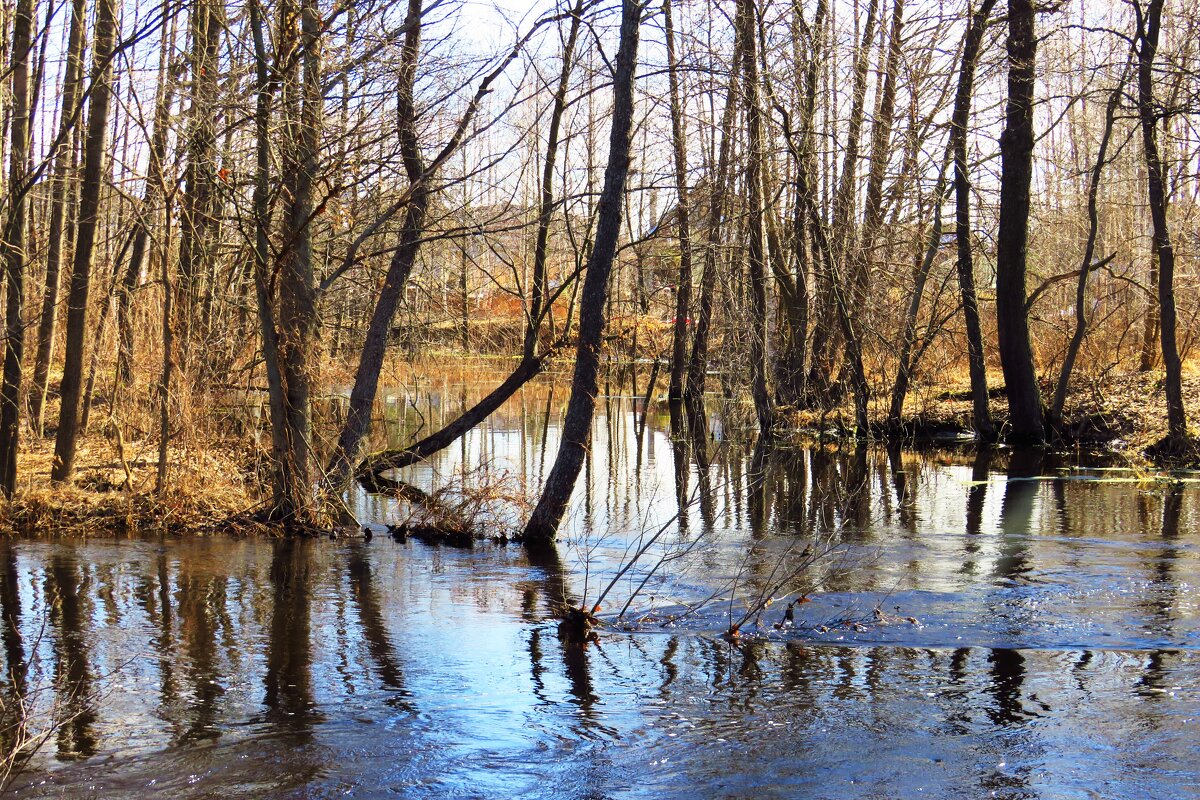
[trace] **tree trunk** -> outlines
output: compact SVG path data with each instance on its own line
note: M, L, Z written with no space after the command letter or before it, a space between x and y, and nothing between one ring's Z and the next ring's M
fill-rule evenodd
M1026 263L1034 139L1033 114L1036 40L1035 29L1035 8L1033 0L1008 0L1008 97L1006 107L1006 125L1000 141L1002 171L1001 176L1000 217L997 244L997 307L998 341L1010 410L1010 440L1022 444L1042 444L1045 440L1042 405L1033 360L1026 308Z
M967 130L972 101L975 70L987 20L997 0L985 0L971 17L965 36L952 118L951 135L954 157L954 180L956 213L955 226L957 261L956 265L968 347L968 360L973 408L973 424L978 438L985 442L995 441L996 433L991 417L986 371L986 360L975 284L971 232L971 204L967 157Z
M280 364L280 347L270 286L269 266L271 262L270 225L270 125L273 94L278 88L270 73L263 30L265 24L259 0L251 0L250 11L256 70L256 108L255 115L256 161L253 206L255 229L255 243L253 261L256 301L268 389L268 404L271 429L272 485L272 508L284 508L287 504L287 488L292 482L288 465L288 450L283 379Z
M358 449L369 428L371 408L374 402L392 319L401 300L420 246L429 200L428 182L417 134L414 89L420 54L422 0L409 0L397 98L402 158L409 182L411 196L406 210L398 247L394 252L370 322L351 393L346 421L327 471L327 484L338 489L345 484Z
M135 228L129 260L123 275L117 299L117 336L118 340L117 369L118 380L126 386L133 382L134 337L133 333L132 300L144 265L147 248L158 211L158 203L165 189L164 168L170 124L170 111L174 96L176 73L169 65L175 39L175 27L172 14L164 14L163 38L160 56L159 84L156 90L155 112L150 137L150 155L145 187Z
M222 26L217 0L197 0L191 8L192 48L190 60L191 100L188 113L187 162L184 175L184 193L181 201L179 263L176 291L177 321L181 368L188 375L193 346L197 344L197 310L201 308L201 298L215 249L218 224L216 213L216 106L219 72L218 58Z
M832 252L822 261L831 266L820 273L820 301L810 353L810 366L807 385L816 400L827 404L834 399L834 370L837 353L837 335L840 330L844 334L846 326L840 320L841 312L853 313L847 304L838 301L837 294L845 294L846 288L835 286L836 281L845 278L852 232L855 206L855 192L862 126L864 121L870 50L875 33L878 0L868 0L867 13L861 41L855 56L850 114L841 173L833 203L832 227L826 241Z
M552 541L564 515L587 450L598 387L598 371L609 278L615 258L621 223L623 194L630 161L634 82L641 10L638 0L623 0L621 32L613 79L613 101L608 163L601 195L595 243L589 259L582 293L577 352L571 395L565 415L559 451L537 504L525 529L525 539L533 545Z
M767 333L766 306L767 263L765 247L763 163L766 153L758 67L755 0L738 0L735 25L741 39L743 93L746 109L748 135L745 176L747 191L747 256L750 294L749 349L751 391L761 434L765 439L770 437L774 419L774 411L767 381L766 337Z
M1175 259L1168 226L1164 168L1157 139L1156 117L1158 113L1154 93L1154 63L1159 41L1163 0L1150 0L1144 12L1140 0L1131 3L1135 12L1137 24L1136 48L1138 63L1138 110L1147 170L1149 202L1154 231L1154 245L1158 258L1157 284L1161 349L1164 369L1168 424L1167 446L1176 451L1186 446L1188 436L1186 416L1182 396L1181 361L1176 340L1177 328L1174 282Z
M789 149L792 154L796 195L791 234L795 268L792 280L780 282L786 290L782 296L785 307L786 334L781 343L776 366L778 390L784 403L797 406L805 401L808 333L811 300L809 275L816 260L812 243L808 210L801 195L818 184L815 142L815 129L818 70L824 51L823 31L828 6L825 0L818 0L811 26L805 24L800 0L793 0L793 35L798 52L794 58L798 70L801 62L798 51L800 41L807 42L807 53L804 62L800 119L799 142L793 142L789 130Z
M30 397L30 418L34 432L40 436L43 432L43 420L49 373L56 333L64 245L70 235L67 219L67 199L76 166L76 149L72 144L73 132L76 126L81 89L86 0L73 0L65 69L62 87L59 129L52 155L53 161L51 182L50 215L47 237L47 259L45 289L37 337L37 347Z
M1099 225L1098 194L1116 116L1124 87L1124 77L1121 82L1111 93L1106 107L1105 122L1090 180L1087 197L1088 235L1076 290L1075 315L1075 327L1063 360L1052 403L1050 418L1055 427L1061 426L1063 409L1072 371L1086 332L1088 322L1086 296L1088 277L1094 268L1093 261Z
M691 213L687 175L687 135L678 75L678 58L672 18L671 0L663 0L663 10L666 42L670 107L677 202L676 208L679 248L679 264L668 395L669 402L677 405L683 398L687 351L687 336L690 308L692 273Z
M554 297L546 289L546 272L549 233L555 202L553 188L554 170L560 139L560 122L567 105L567 95L579 31L582 26L583 3L576 1L563 54L564 62L554 100L549 127L542 175L541 200L534 252L532 301L524 338L522 359L510 375L490 393L447 425L411 445L399 449L383 451L363 460L355 470L356 478L369 485L381 486L387 483L380 473L420 461L445 448L486 419L530 380L540 374L555 351L554 346L542 353L537 347L542 320L550 317ZM331 461L327 480L328 486L341 486L353 452L345 451L345 462ZM340 449L334 459L342 457Z
M68 297L65 361L60 393L61 403L51 480L57 483L70 481L72 475L78 435L90 277L99 211L100 192L105 183L106 153L109 108L111 99L111 58L116 38L116 12L114 0L99 0L95 25L92 85L81 182L76 241Z
M913 357L913 350L916 345L916 329L920 306L927 280L941 246L943 223L942 207L947 198L947 163L951 154L952 147L948 142L947 151L933 193L933 220L924 255L915 275L914 286L905 317L904 331L900 344L897 373L893 386L887 424L891 430L898 431L901 426L903 407L916 361Z
M703 399L708 361L708 347L713 307L713 298L723 245L723 219L732 164L734 141L734 125L737 113L738 73L741 60L740 48L741 36L735 38L735 49L720 129L720 141L716 173L709 185L709 200L703 271L701 279L699 301L684 393L684 397L690 420L694 423L703 418Z
M314 346L318 328L312 226L323 102L321 78L322 24L315 0L301 0L299 8L300 36L297 56L300 68L299 86L291 90L299 93L286 105L291 113L291 138L285 160L284 191L290 201L285 212L284 239L287 244L281 257L279 281L279 342L284 392L284 412L286 439L286 484L284 503L274 511L280 520L309 523L314 497L311 403ZM295 21L287 19L294 6L283 14L290 29Z
M547 262L549 235L555 203L553 185L560 136L561 122L566 109L566 101L584 7L582 0L576 0L563 52L561 70L554 96L547 136L546 151L541 178L539 215L535 243L530 313L523 345L523 361L530 360L536 355L542 316L550 317L553 325L548 289Z
M885 174L891 157L890 143L895 114L895 107L897 76L902 48L904 0L893 0L893 6L878 114L872 129L868 179L865 193L863 221L856 256L853 300L857 306L868 305L868 292L872 254L875 239L883 220L883 187Z
M9 182L7 196L8 214L0 243L7 283L5 321L6 340L2 387L0 391L0 491L7 499L16 489L20 420L20 397L23 373L24 329L23 312L27 264L28 198L28 172L30 144L30 55L32 47L34 0L19 0L16 6L11 41L11 94Z

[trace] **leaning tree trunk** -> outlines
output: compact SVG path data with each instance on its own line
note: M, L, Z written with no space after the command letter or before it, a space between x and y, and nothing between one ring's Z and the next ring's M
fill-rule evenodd
M613 78L613 101L608 161L600 202L595 243L589 259L582 292L577 351L571 394L564 420L559 451L537 504L524 531L527 542L534 545L552 541L564 515L587 450L598 388L598 373L609 278L615 258L622 216L622 201L630 160L631 133L633 124L633 96L641 7L637 0L623 0L620 39Z
M1105 122L1090 180L1087 198L1088 234L1076 289L1075 316L1075 327L1064 357L1051 406L1050 417L1055 427L1061 426L1063 409L1072 371L1085 335L1088 323L1086 296L1088 277L1095 268L1093 261L1099 226L1098 193L1117 111L1123 92L1124 76L1120 83L1111 93L1106 107Z
M9 121L11 138L7 203L8 213L0 243L7 283L5 322L6 340L2 387L0 391L0 493L9 498L16 488L24 341L24 293L27 264L27 218L28 174L30 143L30 55L32 47L34 0L20 0L16 5L11 44L11 108Z
M1158 258L1157 284L1160 332L1168 418L1167 446L1175 451L1185 446L1188 436L1186 416L1182 396L1181 362L1176 339L1176 308L1174 290L1175 259L1168 226L1163 164L1157 138L1153 70L1160 32L1163 0L1151 0L1143 13L1139 0L1132 3L1137 19L1138 107L1148 178L1148 197L1154 229L1154 245Z
M410 0L402 59L402 74L398 91L401 149L409 185L399 202L393 205L370 227L374 227L400 208L406 209L400 244L393 256L372 317L351 393L348 414L324 481L325 489L342 488L348 479L352 460L369 428L370 414L386 349L388 328L398 306L422 240L427 209L433 198L432 176L463 143L469 127L493 84L520 53L538 28L562 17L544 17L520 38L498 65L482 79L450 137L427 166L423 160L416 130L417 119L413 96L419 56L421 0ZM552 298L546 295L538 315L527 322L525 345L527 350L536 338L538 320L549 311ZM545 357L524 357L516 374L532 376L526 369L535 365L540 372ZM482 402L462 416L481 422L491 411L478 416L484 407ZM510 378L501 388L516 393ZM578 2L575 10L562 16L571 16L583 11ZM354 262L349 255L343 262L343 268ZM544 276L545 260L540 264Z
M557 342L544 351L537 348L542 322L552 314L554 295L548 292L546 284L549 234L555 203L553 188L554 168L559 147L561 120L567 106L567 94L584 7L583 2L578 0L571 14L571 22L564 50L562 67L552 109L542 174L541 205L535 237L531 308L526 324L522 359L508 377L491 392L448 424L418 441L405 447L376 453L364 459L355 470L355 478L369 486L384 486L388 483L381 473L420 461L443 449L484 421L528 382L541 373L558 346ZM353 451L339 449L345 447L358 448L358 441L341 441L328 470L327 486L339 487L344 483Z
M369 428L371 408L374 402L392 320L401 300L420 246L430 198L426 169L418 138L414 88L420 56L422 0L409 0L405 23L406 31L400 58L400 72L397 90L397 113L402 160L409 184L409 195L398 246L392 257L370 321L351 393L347 415L334 453L327 469L326 484L340 490L348 479L352 463Z
M66 347L60 394L61 404L51 477L53 482L68 482L72 476L79 432L84 350L91 271L98 218L100 193L105 182L106 148L109 109L111 98L111 59L116 37L116 15L115 0L99 0L95 25L95 39L89 116L85 145L75 248L67 304Z
M1045 440L1041 399L1034 366L1026 306L1026 264L1034 140L1033 113L1036 41L1035 26L1035 5L1033 0L1009 0L1008 29L1008 97L1006 107L1006 125L1000 141L1002 167L999 228L997 240L996 295L999 349L1010 409L1011 441L1023 444L1042 444Z
M986 442L995 441L996 433L991 417L986 372L986 362L975 282L971 236L971 204L967 157L967 129L972 101L975 71L984 32L996 0L985 0L970 19L964 41L950 134L954 153L955 229L957 260L956 266L968 346L968 361L973 407L973 425L979 439Z
M72 144L82 86L84 35L86 0L73 0L65 69L62 86L59 130L54 143L50 198L50 215L47 237L47 254L45 288L37 337L37 346L30 396L30 420L34 431L40 436L43 430L43 421L49 372L56 336L64 243L69 236L67 218L68 195L76 165L76 149Z

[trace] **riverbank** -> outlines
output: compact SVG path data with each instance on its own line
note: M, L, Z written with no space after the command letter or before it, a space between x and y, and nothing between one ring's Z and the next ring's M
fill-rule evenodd
M1131 466L1152 469L1200 468L1200 451L1180 454L1160 453L1154 448L1167 434L1166 408L1161 373L1128 373L1106 377L1103 381L1079 381L1067 396L1059 439L1050 449L1064 451L1075 450L1106 451ZM918 386L909 395L899 431L886 423L888 397L873 397L870 418L873 439L932 445L960 446L973 443L973 407L968 383ZM853 435L854 409L849 396L843 404L827 411L790 411L786 418L790 430L802 437L844 437ZM1190 371L1183 379L1183 396L1193 437L1200 422L1200 376ZM1003 387L992 388L988 399L993 422L1002 433L1008 425L1009 411ZM1043 398L1049 396L1054 387L1042 386Z
M54 439L25 437L19 464L20 487L13 499L0 505L0 529L13 534L62 535L118 535L134 532L159 531L172 534L247 533L278 533L278 528L254 522L252 515L267 500L268 456L248 433L192 440L169 449L166 490L157 492L157 442L151 438L125 442L94 431L82 440L77 457L76 482L70 487L51 487L48 480L53 457ZM1170 458L1147 454L1167 430L1161 378L1150 373L1110 376L1102 382L1079 382L1068 398L1064 439L1054 450L1099 452L1116 464L1147 471L1200 467L1198 455ZM886 397L874 397L871 409L875 442L897 441L908 446L958 448L975 446L970 432L971 402L967 386L917 386L909 397L901 431L890 430L885 427ZM849 403L826 412L784 412L790 440L798 444L818 439L849 439L853 432L853 410ZM461 385L452 393L460 397L490 389L492 378L479 379L478 364L474 370L452 367L446 382L433 382L443 394L448 385ZM1200 425L1200 376L1189 372L1184 381L1184 397L1193 426ZM713 412L722 417L727 438L753 429L752 422L734 423L742 403ZM991 407L995 422L1002 427L1007 420L1007 405L1001 391L992 390ZM554 415L562 410L547 403L540 413ZM550 374L538 381L558 384L560 377ZM564 389L553 394L562 403L568 395Z
M71 486L51 486L48 478L54 456L54 438L25 440L18 464L21 486L13 498L0 504L0 531L41 536L114 535L157 531L174 534L270 532L271 528L253 523L247 515L262 502L259 471L263 456L251 443L231 439L215 440L202 447L174 447L169 450L166 489L157 491L158 465L156 441L116 443L98 432L82 437L76 456L76 479Z

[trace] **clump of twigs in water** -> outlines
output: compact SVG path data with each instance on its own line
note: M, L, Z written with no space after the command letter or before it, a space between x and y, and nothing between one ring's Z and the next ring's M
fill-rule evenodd
M596 615L600 611L600 607L597 603L590 610L585 607L575 607L565 606L559 609L560 622L558 628L558 636L564 643L580 645L599 642L599 635L597 629L602 623Z
M387 526L390 534L398 540L408 537L455 546L470 547L475 541L485 539L504 544L517 536L520 530L520 521L531 512L533 502L525 482L507 472L493 472L484 465L466 474L458 475L429 492L399 480L392 480L391 494L399 500L394 522Z

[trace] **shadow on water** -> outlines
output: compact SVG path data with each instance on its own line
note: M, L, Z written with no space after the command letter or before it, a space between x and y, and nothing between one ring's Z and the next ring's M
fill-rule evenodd
M690 425L683 410L648 404L642 376L632 397L619 395L628 376L604 398L564 540L557 549L538 552L485 544L464 551L378 537L332 541L136 538L126 541L0 540L0 638L5 708L47 686L37 710L62 724L13 788L17 796L299 797L303 796L738 797L1184 797L1197 785L1194 720L1200 715L1200 616L1196 615L1200 512L1192 483L1141 485L1036 451L919 452L870 446L754 447L718 409ZM537 483L556 451L563 394L551 381L531 384L488 423L407 476L424 489L486 468ZM668 523L663 549L693 546L687 559L670 563L631 606L644 621L631 633L611 627L597 645L566 644L556 635L560 610L592 601L646 532ZM772 577L809 542L831 542L843 568L811 576L792 626L777 601L756 635L736 645L720 639L734 604L771 587ZM437 423L473 398L462 384L435 381L428 392L393 392L387 436ZM359 494L349 499L360 522L392 522L394 500ZM639 577L618 580L605 610L620 609ZM673 623L670 613L709 595L716 601Z

